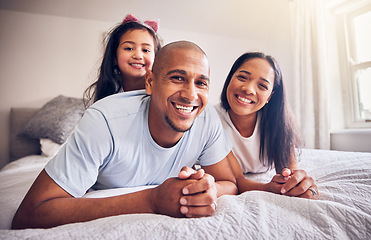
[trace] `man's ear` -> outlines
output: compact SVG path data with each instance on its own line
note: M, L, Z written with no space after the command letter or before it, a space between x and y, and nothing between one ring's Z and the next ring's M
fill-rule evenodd
M145 76L145 86L147 94L150 95L152 94L153 82L153 72L149 69L147 69Z

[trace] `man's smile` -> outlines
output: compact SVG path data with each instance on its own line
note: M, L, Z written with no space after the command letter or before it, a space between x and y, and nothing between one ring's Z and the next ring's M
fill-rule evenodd
M177 103L172 102L172 105L179 111L183 113L189 114L193 112L194 110L198 108L198 106L193 106L185 105Z

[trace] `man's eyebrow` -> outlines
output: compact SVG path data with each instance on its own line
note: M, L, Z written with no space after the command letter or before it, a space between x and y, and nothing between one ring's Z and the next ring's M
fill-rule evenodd
M170 71L166 74L166 76L176 73L183 75L186 75L186 71L179 69L175 69Z
M239 71L247 74L251 76L251 73L245 70L243 70ZM272 83L268 80L264 78L258 78L260 79L270 84Z
M184 70L179 69L175 69L170 71L165 75L168 76L172 74L177 73L185 76L186 74L187 76L187 72ZM201 74L199 78L205 80L210 81L210 78L206 75Z
M210 78L209 77L205 75L201 75L200 78L201 79L205 80L209 82L210 82Z

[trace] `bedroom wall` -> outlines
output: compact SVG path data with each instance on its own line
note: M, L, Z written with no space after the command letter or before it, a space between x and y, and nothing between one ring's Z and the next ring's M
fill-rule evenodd
M111 23L73 19L0 10L0 64L1 68L0 75L0 137L1 167L8 161L8 140L9 112L11 107L41 107L44 103L60 94L73 97L81 97L83 91L95 74L94 69L98 59L100 46L99 42L100 34L109 27Z
M28 13L4 10L0 10L0 133L0 168L8 162L8 140L9 112L11 107L41 107L44 103L60 94L73 97L81 97L84 90L95 78L97 69L101 55L101 38L104 32L116 24L115 22L106 22ZM275 55L280 62L283 71L287 73L287 81L290 81L289 70L291 55L290 51L288 13L284 10L276 23L280 30L272 31L270 42L259 42L247 39L237 39L229 37L177 30L164 29L160 28L160 33L165 43L182 39L193 41L200 45L208 55L211 66L211 74L210 103L217 103L224 80L234 60L244 51L255 50L265 51Z

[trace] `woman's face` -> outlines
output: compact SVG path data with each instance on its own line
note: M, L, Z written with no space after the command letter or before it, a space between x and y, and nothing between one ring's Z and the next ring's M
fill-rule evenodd
M248 60L241 65L233 75L227 89L227 99L233 113L240 116L255 114L268 102L271 96L274 84L274 71L270 64L267 60L259 58L255 58Z
M143 77L145 76L147 69L151 69L153 64L155 55L154 44L154 40L151 34L146 30L137 29L135 30L128 31L121 36L118 48L117 49L117 64L122 74L125 79L133 79L140 78L144 81Z

